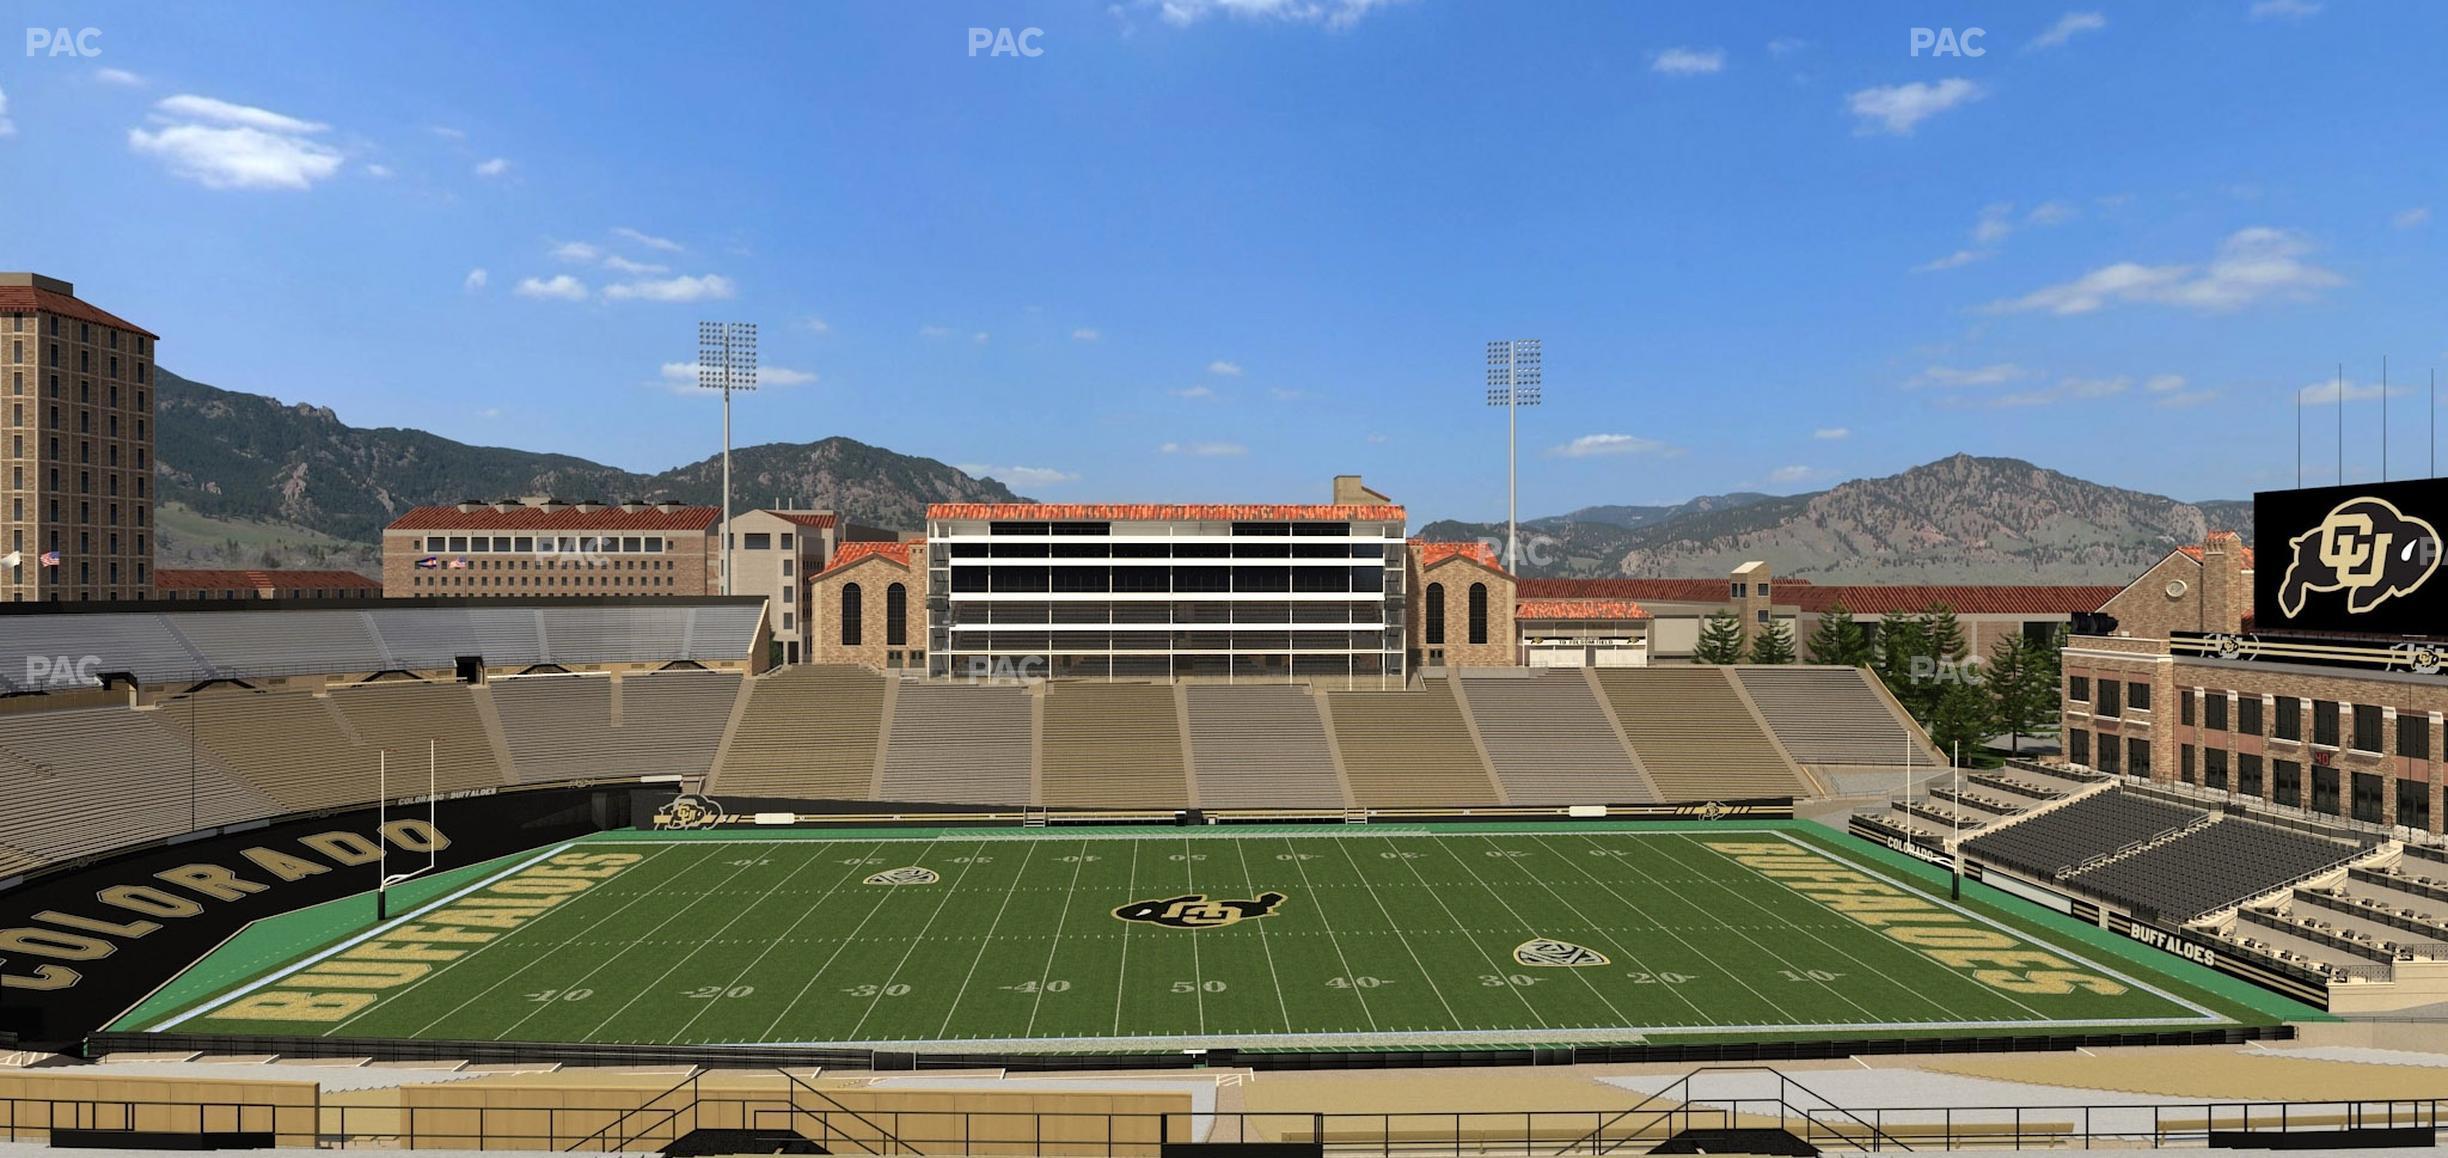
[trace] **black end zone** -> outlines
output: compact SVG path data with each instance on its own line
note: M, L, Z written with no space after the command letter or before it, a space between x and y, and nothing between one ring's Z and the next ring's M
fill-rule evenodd
M1728 1154L1792 1156L1796 1158L1816 1158L1821 1152L1818 1147L1785 1130L1762 1128L1723 1128L1719 1129L1689 1129L1679 1132L1648 1152L1652 1154Z

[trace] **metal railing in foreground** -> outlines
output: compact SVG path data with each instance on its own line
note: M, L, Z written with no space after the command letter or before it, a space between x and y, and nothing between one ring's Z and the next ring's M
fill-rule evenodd
M928 1108L851 1108L828 1091L790 1074L779 1089L748 1093L709 1089L698 1073L632 1105L290 1105L0 1097L0 1136L11 1142L46 1142L55 1129L267 1134L284 1147L654 1152L700 1129L792 1130L834 1154L895 1155L956 1154L1157 1158L1168 1142L1310 1142L1339 1155L1543 1155L1571 1158L1637 1153L1684 1131L1779 1127L1824 1149L1864 1152L1919 1149L2186 1148L2206 1146L2214 1131L2265 1134L2337 1129L2440 1129L2443 1099L1846 1109L1771 1067L1714 1067L1693 1071L1629 1107L1576 1111L1351 1112L1180 1111L1164 1113L958 1109L958 1091L940 1091Z

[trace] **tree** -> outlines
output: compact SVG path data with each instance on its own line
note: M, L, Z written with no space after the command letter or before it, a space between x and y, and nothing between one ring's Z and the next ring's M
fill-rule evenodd
M1969 654L1963 629L1954 611L1944 602L1935 602L1921 612L1918 618L1927 641L1928 653L1934 660L1961 661Z
M1809 663L1822 665L1868 667L1873 661L1872 649L1867 636L1860 625L1839 602L1821 616L1808 641Z
M1791 627L1787 621L1773 619L1770 624L1760 630L1754 639L1748 662L1761 665L1783 665L1795 663L1796 658Z
M1950 669L1953 677L1932 682L1937 690L1932 699L1932 713L1926 724L1932 741L1948 756L1966 748L1978 753L1995 728L1989 695L1959 669Z
M2021 736L2038 732L2054 718L2057 705L2057 680L2052 666L2043 655L2044 645L2027 640L2020 632L2002 637L1992 649L1984 676L1996 729L2009 735L2011 747L2018 747Z
M1717 665L1729 665L1741 662L1742 656L1741 623L1737 614L1730 610L1721 610L1712 614L1704 621L1692 658L1694 664Z
M1928 664L1928 638L1925 624L1918 616L1889 616L1882 620L1873 669L1894 696L1915 719L1928 724L1935 701L1935 685L1925 672L1916 673L1915 659Z

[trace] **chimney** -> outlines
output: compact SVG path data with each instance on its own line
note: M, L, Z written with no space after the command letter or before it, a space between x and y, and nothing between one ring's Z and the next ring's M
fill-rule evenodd
M1361 475L1339 475L1334 477L1332 489L1332 502L1337 505L1355 505L1364 506L1391 505L1389 497L1364 485Z
M598 513L604 509L605 505L599 500L590 498L577 501L573 506L578 512L586 514Z
M625 513L639 513L646 509L646 505L642 500L632 498L619 501L619 509Z
M662 500L657 500L653 505L656 511L662 513L673 513L684 509L684 504L675 499L667 498Z
M479 500L471 498L464 498L456 504L456 509L462 513L472 513L484 507L486 504Z
M2231 531L2214 531L2206 536L2202 554L2201 594L2202 598L2202 631L2217 633L2233 633L2241 630L2246 601L2242 576L2242 558L2244 550L2238 535Z
M544 496L533 500L532 504L539 509L548 512L555 512L567 509L571 504L556 497Z
M523 505L520 499L504 497L496 500L490 505L496 512L505 513L520 509Z

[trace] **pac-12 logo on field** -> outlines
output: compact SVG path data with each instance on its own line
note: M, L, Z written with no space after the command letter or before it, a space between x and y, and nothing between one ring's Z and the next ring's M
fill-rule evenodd
M1609 965L1610 959L1596 950L1568 942L1547 938L1538 938L1523 943L1514 949L1513 956L1518 964L1535 967L1592 967Z
M898 886L907 885L928 885L938 883L941 877L933 870L918 866L908 866L878 872L865 878L864 883L870 885Z
M1173 928L1192 929L1217 928L1271 915L1286 898L1284 893L1270 891L1259 894L1255 899L1212 899L1203 894L1188 894L1166 899L1135 902L1115 909L1112 914L1120 920L1155 924Z

